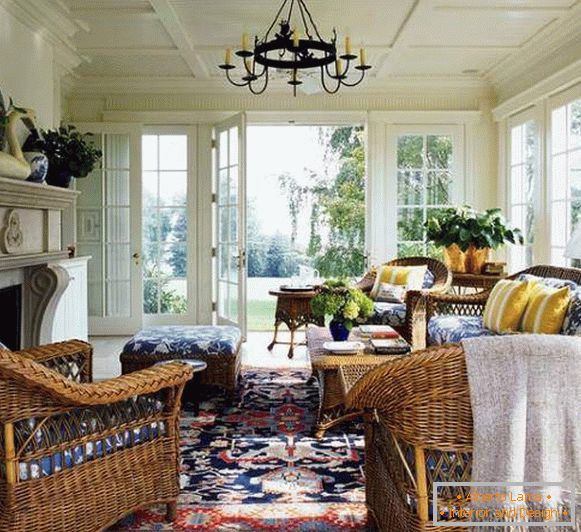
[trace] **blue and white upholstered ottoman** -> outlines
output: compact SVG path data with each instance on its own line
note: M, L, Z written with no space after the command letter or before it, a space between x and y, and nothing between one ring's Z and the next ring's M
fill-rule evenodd
M221 386L231 395L235 392L240 371L240 351L242 340L241 332L237 327L229 326L159 326L144 329L131 338L124 347L120 357L123 375L128 373L149 367L159 362L182 359L187 360L197 359L206 362L208 368L200 374L200 383Z

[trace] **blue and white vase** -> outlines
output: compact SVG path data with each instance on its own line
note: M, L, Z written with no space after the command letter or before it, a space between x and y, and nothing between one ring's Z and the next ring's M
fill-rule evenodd
M30 182L41 183L45 181L48 171L49 163L47 156L40 152L25 152L24 157L31 167L31 174L26 180Z

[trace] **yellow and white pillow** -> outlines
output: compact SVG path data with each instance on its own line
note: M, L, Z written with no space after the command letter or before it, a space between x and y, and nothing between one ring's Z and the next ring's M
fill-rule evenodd
M372 299L376 298L380 290L381 284L404 285L407 290L419 290L422 288L424 279L427 269L427 265L417 266L393 266L385 265L378 268L374 285L371 291L370 295Z
M494 332L499 333L507 333L517 331L522 317L528 302L531 289L533 285L528 282L508 280L501 280L492 289L484 310L483 321L483 325Z
M528 303L524 312L520 326L520 330L524 332L542 334L558 334L561 330L570 300L570 290L568 287L558 288L553 288L540 283L535 283L530 292Z

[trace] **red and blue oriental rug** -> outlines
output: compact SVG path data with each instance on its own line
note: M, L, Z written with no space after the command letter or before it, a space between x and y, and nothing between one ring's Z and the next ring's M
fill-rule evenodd
M182 489L178 506L178 518L172 525L164 521L164 507L143 510L121 522L115 530L167 531L172 530L253 531L329 531L366 530L366 511L364 501L363 460L363 436L361 431L348 426L354 433L335 431L318 440L311 437L310 432L315 418L318 401L317 385L308 380L311 375L307 371L275 370L251 370L243 375L240 403L229 407L221 397L203 403L197 418L185 407L181 421L182 455L181 481Z

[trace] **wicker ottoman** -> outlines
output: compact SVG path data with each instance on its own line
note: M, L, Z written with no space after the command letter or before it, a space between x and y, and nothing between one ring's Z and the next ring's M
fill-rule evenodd
M241 331L237 328L230 326L159 326L145 329L136 334L125 346L120 356L123 374L128 373L149 367L159 362L180 359L197 359L206 362L208 368L200 374L200 383L220 386L231 396L235 394L240 368L240 349L242 341Z

